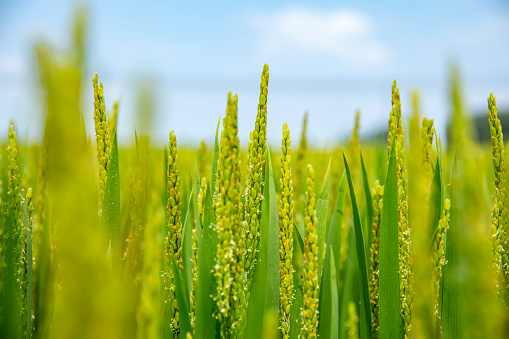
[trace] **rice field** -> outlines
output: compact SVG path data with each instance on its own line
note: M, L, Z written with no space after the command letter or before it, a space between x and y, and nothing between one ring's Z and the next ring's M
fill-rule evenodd
M302 130L289 130L287 125L280 126L281 140L266 140L267 124L271 124L269 66L261 67L259 106L241 114L257 115L247 148L239 143L237 94L225 93L225 113L217 123L215 143L194 148L178 143L178 131L168 131L168 148L151 147L149 136L136 133L132 148L117 143L117 118L122 114L118 102L106 108L101 73L90 77L85 71L84 22L79 20L74 25L72 48L60 53L47 44L35 47L40 91L44 94L43 143L29 146L15 134L24 126L10 126L0 153L0 338L505 338L509 337L509 208L507 159L495 95L487 92L486 122L491 132L491 145L477 142L463 102L461 84L454 72L451 78L451 131L448 140L436 133L432 115L421 114L418 93L413 97L410 120L403 119L398 83L387 84L387 101L391 100L386 142L359 140L359 112L349 142L320 150L307 142L307 121L313 114L303 116ZM81 102L94 102L94 135L87 135ZM94 97L82 98L84 87L93 87Z

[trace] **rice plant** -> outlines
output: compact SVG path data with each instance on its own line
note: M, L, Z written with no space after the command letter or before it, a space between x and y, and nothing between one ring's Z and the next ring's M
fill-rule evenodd
M422 117L418 93L413 94L412 114L408 126L401 112L405 110L396 81L387 84L387 102L391 101L386 142L368 142L361 138L359 111L350 137L330 148L316 148L307 137L307 122L314 115L305 113L299 145L292 149L289 124L283 124L281 140L268 140L267 133L273 114L268 97L269 67L263 65L258 104L249 111L239 111L237 94L227 93L226 112L217 125L214 145L177 143L178 130L169 131L168 143L163 149L150 143L150 138L134 129L134 145L119 143L117 136L123 105L116 100L108 111L102 81L83 70L86 51L83 35L86 21L81 17L77 19L70 50L62 53L48 45L38 45L34 53L44 105L43 143L28 145L15 134L21 128L12 124L4 132L0 161L0 337L11 338L450 338L476 337L501 338L509 337L509 245L506 155L495 95L488 95L486 126L491 130L490 146L474 140L463 100L458 71L453 69L451 78L452 136L444 149L432 116ZM251 114L255 121L248 146L239 142L239 116ZM87 135L81 102L86 99L93 108L88 123L95 125L93 135ZM91 96L85 98L81 87L92 77Z

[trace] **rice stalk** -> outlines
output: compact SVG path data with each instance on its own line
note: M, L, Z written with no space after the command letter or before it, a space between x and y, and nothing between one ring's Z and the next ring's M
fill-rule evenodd
M288 339L290 331L290 309L294 298L293 293L294 284L293 283L293 274L294 270L292 266L293 252L293 189L291 175L290 133L286 123L283 126L283 132L281 162L280 196L279 217L279 257L280 261L279 265L280 273L280 301L279 320L282 333L284 339Z
M241 189L240 184L241 174L240 167L237 116L237 95L232 96L230 91L228 95L228 103L225 117L223 121L223 130L221 134L220 149L218 162L217 181L214 204L219 242L217 247L216 262L214 275L216 280L216 295L214 296L217 306L216 316L220 325L220 333L223 338L228 338L240 332L238 324L240 323L239 314L243 314L244 300L244 269L242 265L244 235L240 224L242 209L240 198Z
M399 91L395 79L392 86L392 108L389 121L388 150L389 158L393 148L395 150L396 158L397 181L398 191L398 217L399 239L399 263L400 285L401 309L403 321L403 335L405 338L409 336L411 331L411 317L413 297L412 276L412 270L410 256L410 241L411 243L410 229L408 225L408 187L407 174L405 162L404 139L404 135L401 116L401 105Z
M372 338L379 338L379 274L380 264L379 260L380 242L380 231L383 203L383 197L384 187L380 185L379 181L377 179L372 190L373 211L372 226L372 232L370 252L370 284L369 286L371 305L373 328Z
M198 279L198 233L195 227L198 227L197 222L192 231L192 260L193 264L191 289L190 302L190 309L191 325L194 333L196 322L196 303L197 299ZM207 191L207 185L206 176L201 179L199 194L198 192L197 203L198 211L199 223L203 228L204 222L204 204L205 198Z
M490 229L490 234L492 242L494 257L494 264L498 277L498 287L499 293L506 305L509 292L509 238L508 234L509 230L507 194L508 190L507 178L506 161L502 128L497 113L496 100L494 95L491 92L488 101L488 111L492 145L493 163L493 167L495 179L495 188L494 205L492 211L492 223Z
M431 177L431 164L430 164L432 144L433 144L433 139L435 132L434 122L433 119L429 119L424 117L422 121L422 126L420 132L421 142L423 146L423 160L424 170L425 174L429 181Z
M312 166L308 164L308 176L306 181L307 189L305 195L304 226L305 228L303 261L303 307L301 311L301 317L302 321L300 338L317 338L318 312L318 297L319 293L318 276L318 259L316 205L315 182L314 184L315 174Z
M97 151L97 155L99 166L99 203L101 207L106 185L108 167L111 147L110 137L108 128L102 82L98 83L98 75L96 73L93 79L94 95L94 116Z
M179 167L177 161L177 140L172 130L169 135L169 150L167 175L168 179L167 184L167 225L168 229L167 240L167 255L169 265L174 259L177 264L181 272L183 268L182 257L182 226L180 206L181 202ZM172 313L171 326L172 330L175 334L179 334L179 312L175 288L171 266L168 267L169 281L169 302L171 303Z
M267 96L268 92L269 68L265 63L261 78L259 102L258 107L258 111L255 123L255 127L250 136L247 172L247 179L245 195L245 210L244 212L246 229L244 230L245 236L245 252L244 256L245 282L245 301L249 303L250 289L255 267L257 263L259 252L261 211L262 195L264 187L265 155L266 145Z
M7 241L12 241L14 250L10 253L6 253L6 255L13 255L16 261L15 265L16 275L16 286L15 295L19 310L19 333L24 337L28 336L31 331L27 326L26 320L28 315L28 310L32 308L27 304L28 290L28 274L27 241L27 228L30 225L25 225L25 218L21 204L22 191L21 186L21 179L18 164L18 150L16 133L12 124L9 127L7 152L8 174L7 199L7 209L6 211L8 219L6 234ZM9 251L13 249L6 248Z

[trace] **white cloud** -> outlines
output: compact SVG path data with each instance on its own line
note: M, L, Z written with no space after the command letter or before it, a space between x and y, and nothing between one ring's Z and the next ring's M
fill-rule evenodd
M291 7L276 13L266 14L256 14L251 20L252 27L261 34L260 39L263 49L269 53L300 52L338 57L347 62L376 64L384 62L388 56L388 48L375 38L373 23L368 16L358 11L348 10L321 11L302 7Z

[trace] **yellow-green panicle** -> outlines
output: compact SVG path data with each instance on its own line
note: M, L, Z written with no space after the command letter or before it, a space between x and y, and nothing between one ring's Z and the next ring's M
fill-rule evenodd
M376 179L372 192L373 211L372 224L372 234L370 252L370 286L369 286L371 305L373 328L373 337L378 339L379 333L379 269L380 265L379 261L380 239L381 216L383 204L383 197L384 187L380 185L379 181Z
M99 164L99 202L101 205L106 185L108 167L111 147L109 131L108 130L102 82L98 83L98 75L96 73L93 79L94 95L94 117L96 138L97 150L97 156Z
M238 312L243 312L244 303L243 296L244 268L241 261L243 256L243 232L241 232L240 222L242 213L242 207L240 198L241 192L240 181L241 177L237 115L237 95L232 96L230 91L228 95L228 102L226 115L223 121L223 130L221 134L220 151L218 162L218 173L215 197L215 205L217 229L219 240L217 251L217 260L214 271L217 288L215 298L218 310L216 316L219 321L221 334L225 338L229 337L238 330Z
M411 316L413 292L412 287L412 272L410 250L410 229L408 225L408 187L407 174L405 162L404 137L401 115L401 106L399 90L395 79L392 86L392 108L389 121L388 150L389 158L393 148L396 155L396 160L398 195L398 218L399 240L399 265L400 285L401 309L403 320L403 329L404 337L409 337L411 329Z
M182 235L182 227L180 206L181 202L180 191L180 180L179 169L177 161L177 140L172 130L169 136L169 145L168 166L167 175L168 179L167 186L167 224L168 228L167 243L168 269L168 273L170 278L169 293L169 301L173 310L172 329L174 333L178 333L179 327L179 317L175 286L173 282L171 264L173 257L180 270L183 268L181 239Z
M291 175L290 134L286 122L283 127L283 132L281 162L280 196L279 217L279 253L280 261L279 265L280 271L280 326L284 339L289 338L290 324L290 310L294 296L293 295L293 269L292 264L293 242L293 189Z
M491 135L493 160L493 166L495 178L495 200L492 212L492 224L490 230L494 254L494 263L498 276L499 293L501 294L506 304L509 293L509 261L508 250L509 252L508 219L507 193L508 187L507 182L506 157L502 129L498 116L495 97L492 92L488 100L488 111Z
M303 277L303 307L301 313L302 321L300 338L317 338L318 312L318 297L319 293L318 276L318 257L316 205L315 182L314 184L315 174L312 166L308 165L307 189L305 195L305 202L304 225L305 229L304 250Z
M258 111L255 123L255 127L250 136L248 161L247 172L247 179L245 201L245 219L246 223L245 238L245 261L246 283L246 300L249 300L249 292L252 278L258 257L259 253L258 247L260 240L260 236L261 206L263 197L265 160L266 142L267 99L269 75L269 68L265 63L261 78L259 102L258 107Z

